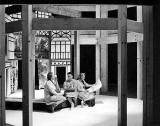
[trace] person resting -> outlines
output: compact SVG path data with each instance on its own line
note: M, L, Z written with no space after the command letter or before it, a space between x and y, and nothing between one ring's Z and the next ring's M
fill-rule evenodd
M56 80L56 76L54 76L52 72L49 72L47 75L47 81L45 85L44 86L44 95L46 104L48 105L53 102L54 104L54 101L56 105L58 105L64 102L66 99L63 95L63 93L61 93L59 88L58 85L57 81Z
M73 76L71 72L68 72L67 75L68 79L64 82L63 89L64 87L64 93L71 106L71 109L75 108L73 107L75 106L76 108L77 104L77 98L78 94L77 89L77 82L74 78L73 80Z
M81 105L83 108L84 103L87 101L95 98L95 94L92 92L88 92L88 89L87 91L86 87L90 87L90 88L93 86L85 82L85 73L80 73L80 74L77 81L78 81L78 84L77 89L79 93L78 92L78 97L81 101Z

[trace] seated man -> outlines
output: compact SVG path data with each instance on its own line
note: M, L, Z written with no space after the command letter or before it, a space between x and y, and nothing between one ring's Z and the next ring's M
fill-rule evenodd
M65 91L65 95L71 106L71 110L74 106L77 106L77 95L78 97L77 88L77 82L74 78L73 80L73 76L71 72L68 72L67 74L68 78L64 83L63 87Z
M56 77L52 74L54 73L50 72L47 74L47 81L45 85L44 86L44 95L46 103L47 104L49 104L53 102L57 105L62 103L67 99L63 96L63 92L62 94L58 88L58 84L56 80L55 79Z

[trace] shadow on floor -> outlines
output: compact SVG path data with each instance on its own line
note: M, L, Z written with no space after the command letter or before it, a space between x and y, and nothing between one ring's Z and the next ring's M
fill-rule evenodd
M5 125L8 126L13 126L15 125L7 124Z

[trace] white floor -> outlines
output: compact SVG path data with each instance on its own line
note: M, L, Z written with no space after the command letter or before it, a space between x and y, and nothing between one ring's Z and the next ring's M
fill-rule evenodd
M101 95L96 97L96 104L94 107L90 107L86 106L82 109L80 105L72 110L72 111L68 108L63 109L60 111L54 113L40 112L33 112L33 126L117 126L117 109L118 111L117 97L109 96L103 96ZM128 98L127 102L128 108L127 107L128 119L128 126L142 126L142 112L143 102L140 100ZM15 126L22 126L22 111L18 110L6 110L6 122Z

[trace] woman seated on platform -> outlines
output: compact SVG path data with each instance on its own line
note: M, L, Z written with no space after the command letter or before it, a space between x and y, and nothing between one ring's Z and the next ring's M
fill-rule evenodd
M65 95L71 106L71 109L77 106L77 98L78 94L77 89L77 80L73 79L73 76L71 72L68 72L67 74L68 78L64 83L63 87L65 92Z
M82 108L84 103L85 102L91 100L95 98L95 95L92 91L91 93L87 91L89 90L86 89L86 87L91 87L93 86L85 82L85 73L80 73L79 77L78 78L78 83L77 87L78 93L79 91L78 97L81 101Z
M83 83L83 84L85 88L86 89L93 86L91 85L93 84L90 84L86 83L85 78L85 73L80 73L77 79L78 80L82 83Z
M49 72L47 75L47 81L44 87L44 95L46 103L47 104L49 104L53 102L54 104L54 101L56 105L57 103L57 105L63 103L66 99L63 95L64 93L62 92L61 94L60 89L58 83L56 80L56 76L54 76L52 72Z

